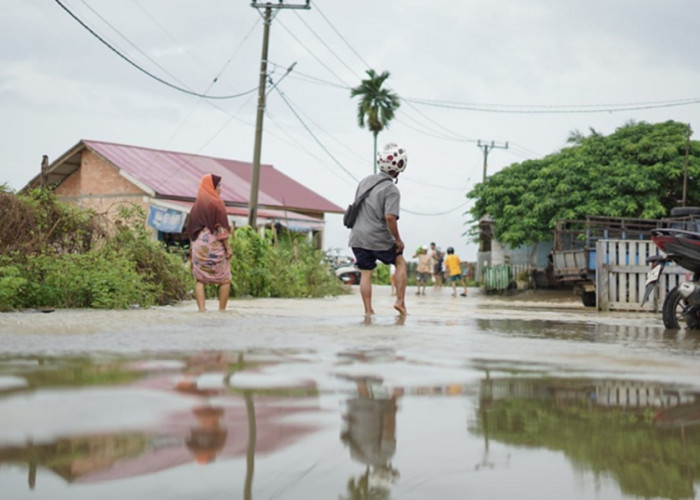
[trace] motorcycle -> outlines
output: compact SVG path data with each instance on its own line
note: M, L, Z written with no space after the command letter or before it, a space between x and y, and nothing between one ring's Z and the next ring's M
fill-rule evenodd
M652 266L647 275L645 286L645 293L641 304L644 305L655 288L667 264L673 262L693 273L692 279L682 282L667 293L662 308L662 316L665 327L669 329L679 329L682 322L689 329L700 329L700 232L689 231L684 229L668 228L651 229L651 239L654 243L665 255L650 256L646 261Z
M360 283L360 271L357 267L354 258L348 256L340 255L336 252L327 252L326 259L334 274L346 285L355 285Z
M348 265L342 266L335 269L334 271L336 275L344 284L349 285L355 285L360 283L360 271L354 263Z

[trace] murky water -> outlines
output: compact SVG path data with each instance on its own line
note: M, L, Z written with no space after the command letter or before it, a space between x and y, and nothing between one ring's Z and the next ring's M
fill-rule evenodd
M600 313L545 295L505 301L482 296L474 289L468 298L451 298L446 290L410 297L408 318L394 316L388 290L377 286L375 293L376 318L365 322L357 295L329 299L233 301L227 313L196 314L194 303L150 310L0 314L0 498L15 499L220 499L341 499L510 498L538 499L697 498L700 481L700 333L665 331L657 314Z

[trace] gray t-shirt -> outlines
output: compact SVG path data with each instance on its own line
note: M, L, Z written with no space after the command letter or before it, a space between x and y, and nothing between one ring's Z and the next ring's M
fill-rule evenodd
M359 182L355 199L383 178L387 178L392 180L382 182L372 189L361 207L356 221L351 231L349 239L349 246L372 250L388 250L395 244L395 240L389 231L385 219L385 215L392 214L399 218L400 198L400 191L393 182L393 178L385 173L382 172L368 176Z

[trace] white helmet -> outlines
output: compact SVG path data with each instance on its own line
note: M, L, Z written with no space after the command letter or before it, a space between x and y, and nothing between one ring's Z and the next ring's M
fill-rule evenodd
M397 174L403 172L407 165L407 154L405 149L394 143L388 143L377 153L377 163L379 170L388 174L396 173Z

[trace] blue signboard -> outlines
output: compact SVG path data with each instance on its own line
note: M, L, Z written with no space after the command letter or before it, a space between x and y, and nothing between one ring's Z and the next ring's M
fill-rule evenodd
M149 209L149 214L147 224L161 232L168 233L181 233L183 229L187 213L171 209L162 208L151 205Z

